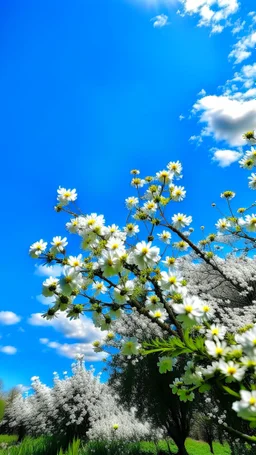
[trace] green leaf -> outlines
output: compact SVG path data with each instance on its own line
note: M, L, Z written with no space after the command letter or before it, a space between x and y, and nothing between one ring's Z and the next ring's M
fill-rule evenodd
M210 390L211 390L212 386L209 384L204 384L200 386L199 391L200 393L204 393Z
M229 387L224 385L221 385L222 389L224 390L231 395L235 397L240 399L240 394L236 392Z

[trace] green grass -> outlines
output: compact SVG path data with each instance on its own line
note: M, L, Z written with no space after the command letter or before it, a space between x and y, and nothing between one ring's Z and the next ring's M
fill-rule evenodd
M17 442L18 438L16 435L0 435L0 444L2 443L13 444Z
M91 442L83 446L78 441L74 441L65 451L61 448L61 443L54 438L46 437L40 437L36 439L30 438L25 438L21 444L17 444L6 449L0 449L0 455L156 455L158 450L162 450L166 455L169 454L167 442L163 441L158 442L157 445L153 442L130 443L102 442ZM211 455L209 445L204 442L187 439L186 446L189 455ZM215 455L232 455L227 444L223 445L219 443L214 443L214 451ZM0 442L11 444L17 442L17 436L12 436L0 435ZM173 453L177 453L177 447L170 441L170 448Z

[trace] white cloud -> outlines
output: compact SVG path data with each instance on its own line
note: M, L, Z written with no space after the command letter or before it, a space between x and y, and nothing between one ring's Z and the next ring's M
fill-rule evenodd
M229 55L229 58L234 58L235 60L235 64L239 64L240 63L252 55L252 49L255 48L256 42L256 32L254 31L250 33L250 34L243 37L234 45L233 49Z
M11 346L0 346L0 352L1 352L8 355L13 355L17 353L17 349L15 347Z
M202 139L200 135L192 135L189 139L190 142L194 142L197 146L201 143L202 143Z
M184 16L186 14L199 16L199 21L198 26L204 26L211 27L211 33L220 33L226 26L230 25L229 18L237 12L239 8L239 4L238 0L179 0L183 5L183 10L180 14Z
M0 311L0 324L7 325L11 325L16 324L21 321L21 317L10 311Z
M57 317L51 320L47 320L41 316L41 313L36 313L32 314L28 321L31 325L43 327L52 327L58 332L62 333L65 338L70 338L82 340L86 342L91 342L95 340L100 340L106 335L100 329L96 328L93 322L89 317L83 316L75 320L71 320L66 317L66 312L61 312Z
M193 112L198 114L201 122L206 124L201 133L202 135L209 136L213 136L216 141L225 141L232 146L246 145L242 137L245 131L256 129L256 100L243 101L229 98L228 96L219 96L215 95L204 97L197 101L194 106Z
M232 150L228 150L212 149L213 155L213 161L216 161L220 167L227 167L238 160L241 157L242 153Z
M50 277L49 276L55 277L59 277L62 273L62 267L60 264L48 265L37 265L36 263L35 268L36 268L35 272L35 275L44 276Z
M242 30L243 30L246 23L245 21L241 22L241 19L238 19L235 23L232 30L232 34L236 34L240 32Z
M198 94L198 96L205 96L206 94L206 93L205 89L202 89Z
M180 116L179 114L179 119L181 122L184 118L185 120L185 116L181 114Z
M93 347L91 343L64 343L62 344L58 342L54 341L50 341L47 339L40 339L40 342L49 348L53 349L60 355L73 359L75 358L77 354L83 354L85 361L93 362L100 361L104 358L106 358L106 353L102 352L96 353L94 352Z
M168 20L168 16L164 14L160 14L162 15L158 15L151 19L152 22L153 20L153 27L156 28L161 28L169 24Z
M40 294L36 296L36 300L40 302L41 304L46 305L51 305L54 301L52 297L46 297Z

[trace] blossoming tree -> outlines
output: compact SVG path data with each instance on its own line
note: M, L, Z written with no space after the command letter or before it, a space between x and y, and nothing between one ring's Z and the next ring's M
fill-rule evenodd
M63 265L60 278L49 277L43 283L42 294L55 302L42 317L49 319L55 317L63 310L68 318L77 318L86 311L90 312L95 324L103 330L110 331L113 324L123 313L142 315L162 330L164 336L141 345L135 337L124 338L121 350L122 354L132 357L141 354L158 353L160 373L171 370L177 358L190 358L180 379L176 378L170 386L182 401L193 400L196 389L207 394L213 386L232 400L231 406L238 416L256 426L256 396L255 377L256 357L255 294L256 268L253 253L255 246L256 216L253 212L254 203L234 211L233 204L235 193L229 189L220 195L227 203L227 214L216 221L216 231L207 235L197 243L191 240L192 229L192 217L176 210L175 206L186 197L185 188L177 183L182 177L182 166L180 162L169 162L167 168L142 179L138 170L132 170L133 177L131 183L136 193L125 200L128 216L124 227L120 228L116 225L107 225L103 215L82 213L76 206L77 195L76 190L58 188L56 212L66 212L71 218L66 225L68 232L80 236L82 253L75 257L67 253L67 238L54 237L50 245L41 239L30 246L30 256L49 264L55 263ZM256 150L252 148L240 161L240 166L249 170L256 166ZM234 430L225 423L227 431L235 431L238 436L251 443L256 441L255 436ZM249 176L249 187L256 190L256 172ZM251 145L256 142L253 131L245 134L245 138ZM102 349L99 341L94 346L96 350ZM229 321L231 313L235 316L234 323Z

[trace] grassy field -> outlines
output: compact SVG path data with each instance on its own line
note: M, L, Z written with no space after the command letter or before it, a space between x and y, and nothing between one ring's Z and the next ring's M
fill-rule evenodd
M7 443L9 447L5 449L0 449L0 455L156 455L160 449L164 453L169 454L167 443L164 441L160 441L157 445L152 442L143 442L136 444L122 444L98 442L91 442L85 445L79 444L79 441L71 447L65 451L58 449L59 445L55 440L51 438L41 437L36 439L26 438L21 444L15 445L17 440L16 436L12 436L0 435L0 443ZM203 442L188 439L186 445L189 455L211 455L209 445ZM231 455L228 445L222 445L218 443L214 443L214 451L215 455ZM170 442L170 448L173 453L177 453L177 450L174 444Z

